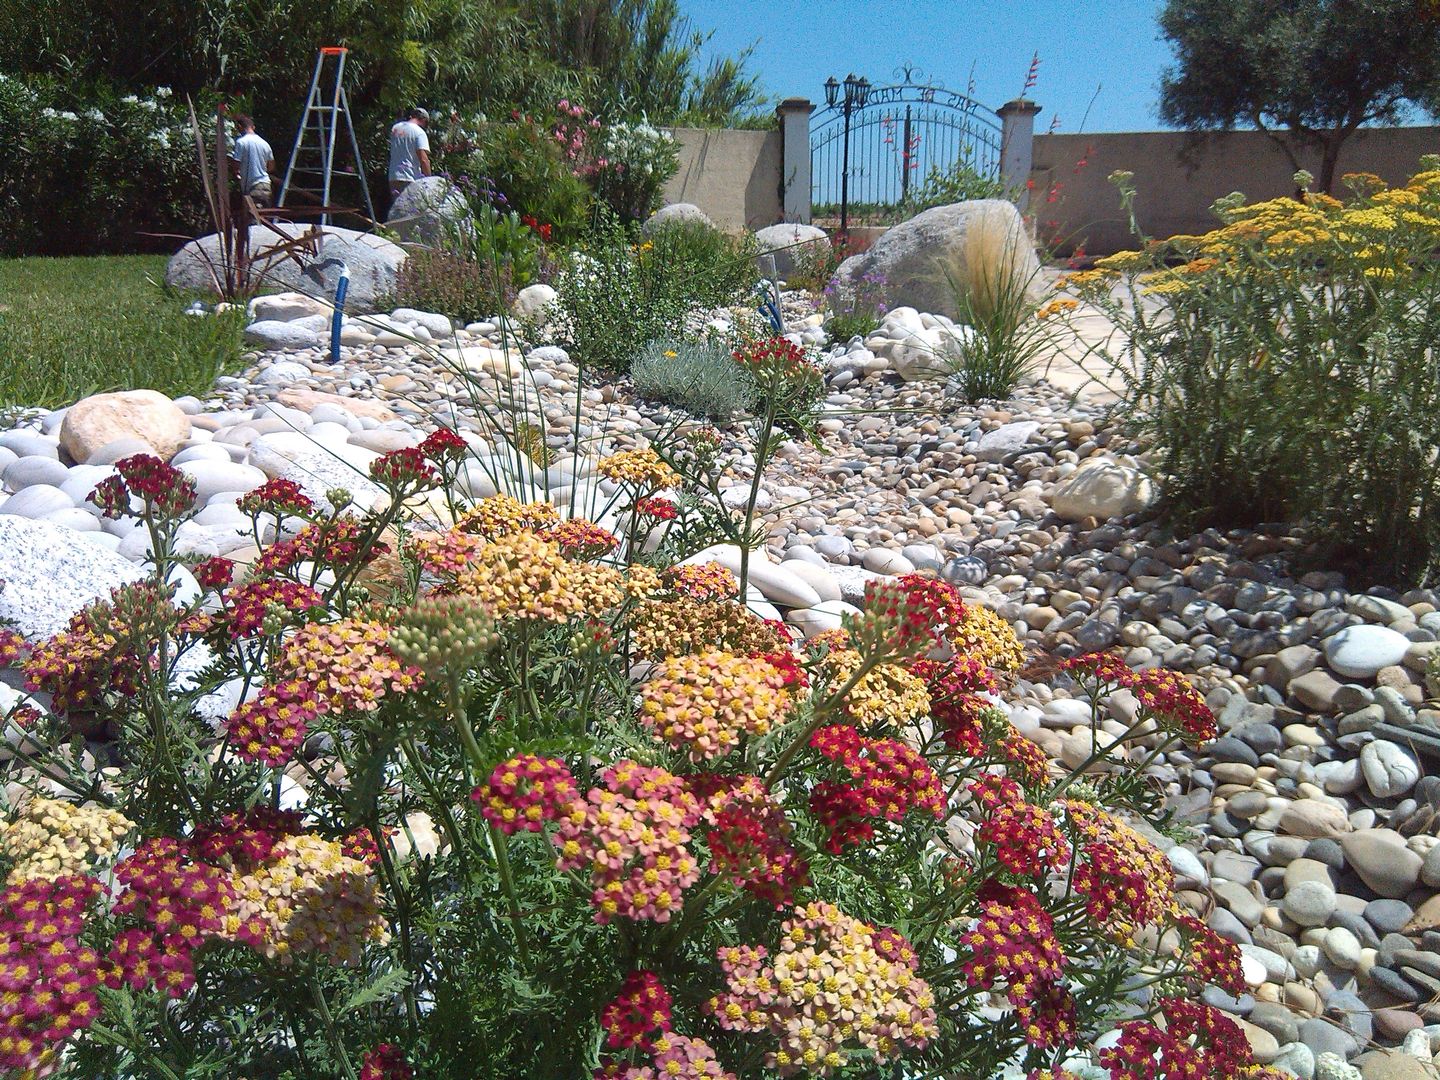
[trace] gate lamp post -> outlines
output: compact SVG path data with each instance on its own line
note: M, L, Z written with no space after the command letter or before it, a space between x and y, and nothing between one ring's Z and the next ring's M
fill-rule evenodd
M865 77L857 77L851 72L841 84L833 75L824 83L827 107L834 108L838 103L842 109L844 121L843 140L841 209L840 233L848 237L848 167L851 120L852 112L864 107L871 85ZM843 85L843 98L840 93Z

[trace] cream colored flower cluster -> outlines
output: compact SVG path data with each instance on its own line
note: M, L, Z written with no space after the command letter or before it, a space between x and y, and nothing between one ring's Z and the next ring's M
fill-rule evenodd
M791 701L783 673L762 659L711 651L689 656L674 657L660 663L640 691L640 721L671 746L687 753L692 761L703 761L723 756L738 746L741 735L764 735L789 712Z
M289 961L299 955L322 954L341 964L355 964L362 958L364 945L385 943L389 935L379 908L377 884L367 863L344 854L340 843L307 833L283 838L269 857L254 872L233 878L237 902L234 923L261 927L262 951L271 958Z
M638 449L615 453L598 462L597 470L602 477L631 485L646 492L679 485L680 476L651 449Z
M117 854L120 842L134 827L134 823L116 811L96 806L83 806L62 800L35 798L29 802L16 820L0 827L0 856L14 862L5 882L11 886L35 879L54 880L61 877L87 873L94 863L111 859Z
M859 679L846 695L845 704L846 716L858 727L866 728L878 726L901 727L926 715L930 708L930 699L924 681L900 664L879 664ZM852 649L838 649L825 656L825 664L833 673L832 690L842 687L861 666L863 657Z
M562 622L588 614L596 614L619 606L624 600L623 577L615 569L567 560L556 544L524 531L485 544L457 579L459 591L477 597L498 619L515 618Z
M767 1056L767 1065L784 1075L825 1076L853 1060L846 1051L857 1047L871 1052L878 1063L894 1058L906 1047L923 1048L938 1032L933 992L916 973L917 959L909 943L894 930L878 930L823 902L813 902L798 909L781 927L780 948L767 964L768 950L753 946L722 948L717 955L727 979L727 991L710 999L706 1009L729 1031L772 1034L779 1043Z

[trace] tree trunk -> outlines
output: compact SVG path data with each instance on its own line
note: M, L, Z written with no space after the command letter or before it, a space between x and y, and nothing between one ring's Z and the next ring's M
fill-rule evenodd
M1326 135L1322 143L1322 155L1320 173L1318 178L1319 190L1327 195L1332 193L1340 151L1349 132L1343 129Z

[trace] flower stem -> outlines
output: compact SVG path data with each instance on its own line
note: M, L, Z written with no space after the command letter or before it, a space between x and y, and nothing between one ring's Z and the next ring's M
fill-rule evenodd
M508 901L509 915L516 938L518 951L521 962L528 966L530 961L527 939L515 889L508 852L508 838L494 823L488 823L489 833L496 860L496 864L502 887Z
M331 1045L348 1080L358 1080L357 1075L351 1063L343 1041L335 1025L334 1019L317 977L311 972L307 980L313 998L325 1029L326 1036Z

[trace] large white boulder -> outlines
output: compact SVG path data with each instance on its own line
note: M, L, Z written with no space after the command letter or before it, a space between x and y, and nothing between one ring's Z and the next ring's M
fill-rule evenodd
M35 643L62 631L75 613L95 601L107 597L114 588L149 575L145 569L87 539L86 535L59 524L0 514L0 622L13 628L27 640Z
M1156 493L1151 480L1139 470L1110 459L1092 457L1050 492L1051 507L1064 520L1079 521L1087 518L1106 519L1131 515L1145 510L1155 501Z
M682 202L661 206L641 227L645 235L651 235L656 228L672 223L679 222L696 223L714 227L714 223L697 205Z
M777 275L784 277L795 270L796 262L821 250L828 242L828 234L818 226L796 223L781 223L757 230L755 234L757 256L773 255Z
M155 390L138 389L89 396L74 404L66 412L59 433L60 444L77 463L84 463L105 446L122 439L138 440L152 448L157 455L168 460L191 434L190 418L167 396Z
M469 232L473 227L469 205L447 178L430 176L410 182L396 199L387 215L386 224L403 242L435 247L445 241Z
M276 287L327 300L334 299L341 263L349 268L350 284L345 310L360 312L377 311L383 300L394 295L398 271L407 254L398 244L377 235L333 226L324 226L318 255L299 251L300 264L293 258L285 257L266 262L264 251L280 240L271 228L255 225L250 228L250 252L257 261L253 272L261 277L261 287ZM186 243L168 262L165 281L170 287L214 293L216 273L222 264L220 237L214 233ZM309 225L277 222L273 227L288 238L299 238L307 232Z
M989 199L968 201L932 208L886 231L868 250L845 260L836 272L836 287L842 294L860 287L863 278L884 283L866 286L871 293L878 291L889 307L910 306L922 312L958 317L959 310L952 281L963 288L993 282L1006 275L1038 294L1041 287L1040 268L1034 247L1017 208L1006 200Z
M332 508L326 492L342 488L350 493L354 505L367 510L379 509L388 505L388 496L384 489L369 478L369 465L381 455L359 446L342 442L324 443L298 432L275 432L259 436L250 446L248 463L258 469L269 479L288 479L299 485L306 495L327 510Z

